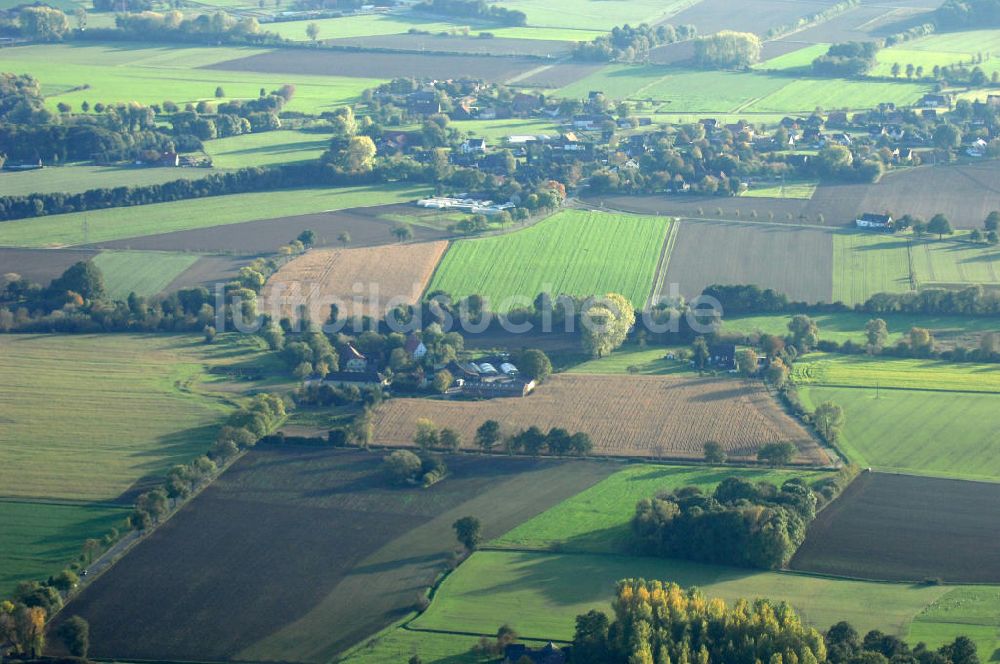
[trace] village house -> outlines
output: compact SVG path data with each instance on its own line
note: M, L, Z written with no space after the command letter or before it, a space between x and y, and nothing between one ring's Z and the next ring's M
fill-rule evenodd
M341 370L351 372L359 372L366 371L369 367L368 359L351 344L347 344L340 356L340 364Z
M411 93L406 96L406 106L407 112L413 115L430 115L440 113L442 109L440 101L437 92L432 90L425 90Z
M886 214L864 213L855 220L856 228L883 230L892 230L893 226L893 220L891 215Z
M403 346L404 350L409 357L414 360L419 360L426 356L427 352L427 348L421 340L415 334L410 334L407 338Z
M732 370L736 368L736 344L728 343L711 344L708 349L709 351L709 362L719 369L728 370Z
M463 154L482 154L486 152L487 146L485 138L467 138L461 145L460 149Z

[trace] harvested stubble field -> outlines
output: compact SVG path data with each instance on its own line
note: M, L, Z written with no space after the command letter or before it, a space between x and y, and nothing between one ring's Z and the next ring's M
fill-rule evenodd
M822 228L791 227L787 225L709 221L681 221L679 234L671 255L667 273L667 284L678 284L680 293L689 298L695 297L711 284L755 284L763 288L772 288L796 301L829 302L832 294L833 234Z
M790 563L797 570L882 580L919 581L930 578L953 582L1000 583L1000 539L995 535L1000 529L1000 484L869 473L861 476L811 524L806 540Z
M428 489L390 487L379 470L382 455L356 451L271 447L253 450L77 597L64 615L81 615L91 623L91 655L121 659L150 658L183 661L254 661L329 662L337 653L407 614L440 572L445 570L454 542L453 521L471 513L481 519L485 538L494 537L599 481L614 469L605 463L463 456L449 458L450 477Z
M549 57L567 55L573 42L554 40L510 38L496 38L486 39L473 35L468 36L429 34L399 34L338 38L327 41L331 45L372 49L380 49L406 51L424 51L459 54ZM587 36L582 35L578 38L582 40Z
M323 321L327 319L331 304L337 304L342 317L372 316L379 317L400 304L417 303L448 244L440 242L389 245L369 248L311 250L287 263L268 281L261 307L276 318L297 316L300 304L308 308L310 321Z
M764 443L792 441L798 448L796 463L819 465L830 462L825 452L801 425L785 413L761 385L730 379L562 374L553 376L526 398L501 398L476 402L451 400L404 398L387 400L375 413L374 443L389 446L412 446L418 418L428 418L440 427L451 427L459 433L463 446L473 448L475 429L489 418L501 422L507 435L534 425L544 430L555 426L589 434L594 444L594 454L609 456L701 459L705 441L718 441L733 459L751 460Z
M201 228L102 242L95 246L110 249L134 249L168 251L190 251L256 255L273 252L306 230L312 230L316 236L315 247L330 247L340 245L338 238L344 232L349 234L351 247L375 246L398 242L392 233L397 223L383 217L398 214L411 213L418 208L391 205L328 211L312 214L305 214ZM416 240L421 241L442 239L447 232L414 224L411 229ZM244 216L252 216L252 212L245 212Z
M734 30L752 32L762 35L771 28L794 23L800 18L820 11L831 3L818 0L789 2L781 0L746 0L740 3L739 10L735 12L730 0L703 0L671 17L670 22L675 25L694 25L700 35L712 34L721 30Z
M534 59L522 58L396 53L329 51L313 51L306 57L298 50L280 49L207 65L203 69L223 71L257 72L271 74L310 75L369 78L374 71L384 78L416 78L449 79L459 77L502 82L538 67L540 62Z

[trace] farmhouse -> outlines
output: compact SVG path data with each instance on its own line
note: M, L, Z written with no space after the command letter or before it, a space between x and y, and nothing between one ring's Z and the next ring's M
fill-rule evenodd
M469 138L463 142L460 149L465 154L482 154L486 152L487 145L484 138Z
M735 344L729 343L714 344L709 346L709 361L719 369L730 370L736 368L736 349Z
M416 335L410 334L407 338L404 345L404 350L410 358L418 360L423 358L427 354L427 349L424 343Z
M885 214L864 213L855 220L856 227L867 229L890 230L893 228L893 220L891 215Z

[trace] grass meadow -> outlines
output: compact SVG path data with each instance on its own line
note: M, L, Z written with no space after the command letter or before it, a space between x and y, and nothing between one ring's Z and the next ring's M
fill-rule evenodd
M802 477L808 480L823 477L821 472L772 471L760 469L712 468L701 466L675 466L641 465L622 469L593 486L562 502L489 543L490 547L513 549L550 550L596 553L625 553L628 548L629 523L639 500L652 497L658 492L691 485L710 490L727 477L738 477L755 482L764 481L777 484L793 477Z
M872 295L882 292L903 292L911 290L907 239L885 234L875 234L850 231L834 234L833 269L833 300L851 305L867 301Z
M0 389L5 425L0 431L3 462L0 466L0 495L7 497L97 501L113 500L139 480L197 456L210 446L215 428L229 410L219 401L193 392L204 370L205 355L199 339L192 336L124 335L37 336L19 335L0 337L0 366L5 379Z
M84 541L88 538L102 535L121 524L131 512L125 506L68 504L46 502L26 502L0 498L0 521L5 525L0 531L0 596L7 596L21 580L46 578L79 555Z
M986 318L965 318L957 316L946 316L899 314L882 314L878 316L886 321L890 332L889 342L893 344L906 338L911 328L917 326L930 329L938 340L943 340L970 334L1000 330L1000 322ZM877 316L868 313L843 312L827 314L811 314L810 316L818 325L821 339L842 343L849 340L862 345L866 343L864 329L867 321ZM761 333L784 335L788 333L787 325L792 320L792 314L766 314L762 315L736 315L724 317L722 331L726 333L748 334Z
M480 239L459 240L451 246L439 265L427 292L442 290L457 298L479 293L498 311L508 311L516 306L529 306L540 292L586 296L617 292L630 299L638 310L644 305L652 287L654 274L669 223L668 218L565 210L517 233Z
M926 390L816 386L803 386L799 391L803 404L810 409L825 401L833 401L845 409L845 423L838 446L857 464L879 470L959 479L1000 481L1000 432L995 425L997 410L1000 406L1000 395Z
M923 67L925 76L931 76L934 65L939 67L962 65L970 67L979 66L989 75L1000 68L1000 30L970 30L935 34L879 51L877 64L872 73L881 76L890 76L893 64L899 64L905 74L906 66L911 64L915 67ZM982 55L982 62L974 62L978 55Z
M143 168L135 167L97 166L84 164L73 164L68 166L52 167L31 171L15 172L0 172L0 188L4 195L27 195L33 193L78 193L92 189L158 184L181 179L196 179L206 176L206 171L200 169L160 167Z
M428 193L427 187L406 185L378 185L337 188L311 188L237 194L146 205L140 208L126 207L73 213L6 222L0 226L0 246L48 247L86 244L265 219L367 206L411 201Z
M904 389L991 393L1000 393L1000 366L993 364L952 363L927 359L897 359L856 355L846 355L819 353L810 353L794 363L793 378L798 385L810 385L895 388Z
M0 70L31 74L42 83L47 103L53 109L61 101L78 111L83 101L110 103L135 101L145 104L160 104L167 99L181 105L203 100L218 101L214 95L216 88L222 86L226 94L225 99L256 99L261 87L271 91L287 83L296 85L296 93L286 110L314 113L330 110L357 99L362 91L384 82L380 79L288 74L271 74L200 69L205 66L266 51L251 48L173 47L147 47L124 43L75 45L65 44L25 46L0 50Z
M759 187L753 187L742 194L743 197L754 198L778 198L808 200L812 198L816 190L818 183L810 181L808 182L791 182L783 184L775 184Z
M663 347L651 348L640 348L629 346L617 350L613 353L603 358L595 359L589 359L568 369L568 373L595 374L618 374L663 375L691 371L688 363L675 360L670 360L666 356L671 350Z
M585 98L589 90L602 90L610 97L653 101L660 103L658 111L676 113L770 113L811 112L817 108L832 109L836 108L867 109L883 100L901 105L912 103L930 89L928 85L910 82L844 80L840 79L804 79L762 72L701 71L653 65L631 65L619 64L606 67L582 79L555 91L555 95L573 98Z
M609 31L615 26L625 24L637 25L641 23L655 24L667 15L673 13L690 4L689 0L632 0L627 3L616 3L612 8L600 0L555 0L551 2L539 3L532 0L502 0L496 4L507 8L523 11L527 16L527 24L532 27L558 28L587 31Z
M412 623L414 629L441 630L488 634L495 633L498 626L507 622L527 638L571 640L576 616L596 607L609 613L616 582L624 578L658 579L701 588L708 596L718 596L730 602L740 598L766 597L790 602L806 623L823 630L842 619L851 622L862 634L875 628L904 637L915 614L950 591L947 586L918 586L833 579L796 574L741 570L676 560L624 556L487 551L476 553L443 581L429 609ZM962 625L953 625L953 635L962 634Z
M155 295L168 286L174 279L198 260L201 256L194 254L142 251L105 251L91 260L102 272L108 295L115 300L125 300L132 291L141 296Z
M205 152L211 157L215 168L235 169L279 164L318 159L329 146L330 135L294 131L268 131L218 139L204 142Z

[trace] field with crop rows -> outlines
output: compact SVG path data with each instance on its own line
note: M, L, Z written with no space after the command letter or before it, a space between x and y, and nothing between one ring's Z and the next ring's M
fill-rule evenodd
M1000 524L1000 512L994 508L1000 500L1000 484L873 473L864 473L855 480L834 503L820 513L810 526L807 538L790 563L793 569L811 572L883 580L919 582L928 579L940 579L952 583L1000 583L1000 540L995 536Z
M216 227L222 225L365 206L411 201L427 193L427 189L421 186L388 184L339 188L311 188L237 194L146 205L140 209L126 207L65 214L6 222L0 225L0 246L38 247L95 244L184 230ZM269 246L271 250L293 239L297 233L290 233L279 242Z
M677 284L681 294L689 298L699 295L710 284L755 284L763 288L772 288L798 301L829 302L831 297L831 270L833 234L825 229L791 227L774 224L684 220L680 222L680 231L671 255L666 280L668 284Z
M833 301L839 301L849 305L863 303L876 293L906 292L912 290L908 248L910 239L881 233L869 233L853 231L845 231L833 235Z
M437 242L388 245L380 247L345 249L313 249L285 264L268 282L261 305L263 311L272 312L275 319L298 316L299 305L307 306L310 320L320 322L328 318L331 304L337 304L341 317L367 316L380 317L398 305L417 303L447 246L447 242Z
M872 387L967 392L1000 393L1000 365L963 363L958 364L926 359L896 359L863 355L849 355L810 353L795 362L793 372L795 383L802 385Z
M654 275L669 223L668 218L565 210L531 227L510 234L480 239L459 240L450 247L434 276L428 291L442 290L457 298L477 293L487 299L487 308L504 313L517 306L528 306L540 292L586 296L617 292L630 299L637 309L644 307L652 287Z
M753 459L760 446L772 442L793 442L798 448L797 463L823 464L828 461L825 453L795 419L785 414L764 388L757 384L728 379L686 378L667 376L614 376L562 374L551 377L526 398L503 398L477 402L407 398L390 399L376 410L374 440L379 445L412 446L418 418L430 418L437 426L455 428L466 447L473 447L476 427L491 418L502 423L508 435L533 425L545 430L555 426L590 434L597 455L701 459L705 441L718 441L732 458Z
M176 660L329 662L334 655L407 614L417 600L447 566L454 540L452 522L473 513L481 519L484 537L494 537L599 481L611 470L607 464L514 458L449 457L449 478L429 488L392 486L380 471L381 455L362 451L286 447L255 449L78 596L64 615L80 614L91 623L92 655L122 659L168 657Z
M179 275L194 264L200 257L196 254L129 251L100 252L92 261L101 270L108 296L116 300L125 300L132 291L141 296L150 296L158 293L168 286Z
M1000 432L995 425L997 410L1000 406L1000 395L918 390L898 390L850 387L805 386L798 391L807 409L831 400L844 408L846 421L838 445L854 462L878 470L964 479L996 481L1000 478Z

